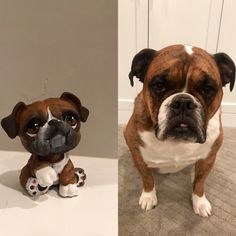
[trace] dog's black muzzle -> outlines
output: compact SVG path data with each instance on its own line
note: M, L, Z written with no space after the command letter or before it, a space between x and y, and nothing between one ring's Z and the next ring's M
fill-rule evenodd
M164 130L163 139L171 138L177 140L189 141L190 142L204 143L206 138L205 129L203 122L204 118L204 114L198 107L197 103L188 95L182 94L177 96L170 102L169 106L167 118L167 126L165 132Z
M36 153L37 155L44 156L51 154L65 153L66 152L70 150L76 146L78 142L78 138L77 136L79 135L70 125L65 122L58 120L52 119L54 120L49 121L47 126L43 131L39 131L38 135L36 136L35 140L33 140L30 146L32 153Z

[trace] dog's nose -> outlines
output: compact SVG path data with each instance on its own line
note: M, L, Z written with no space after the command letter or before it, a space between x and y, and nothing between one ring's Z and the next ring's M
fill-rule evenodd
M178 113L181 112L190 112L197 108L197 106L194 102L192 98L188 96L184 96L183 95L176 97L172 102L170 105L171 109Z
M60 126L60 121L55 119L50 120L48 123L50 126L58 127L59 124Z
M53 119L48 122L48 123L50 127L50 131L52 137L53 136L58 133L67 134L69 131L68 126L66 126L64 122L63 122L59 120Z

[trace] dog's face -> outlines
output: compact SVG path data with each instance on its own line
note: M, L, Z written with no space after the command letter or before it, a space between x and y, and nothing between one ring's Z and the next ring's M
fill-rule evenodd
M173 139L181 141L204 143L206 139L206 133L208 122L219 109L223 94L222 87L229 83L231 92L233 88L235 80L235 66L232 60L225 53L220 53L212 55L199 48L180 45L174 45L158 51L150 49L145 49L140 52L134 57L130 74L129 75L132 86L133 84L133 76L138 77L143 84L143 97L157 137L160 140Z
M12 114L2 120L1 124L10 138L15 138L18 134L24 147L31 153L41 156L45 156L52 154L64 153L74 148L80 142L80 122L86 122L89 113L88 109L82 106L79 99L75 95L68 93L63 93L60 98L50 98L43 101L35 102L29 105L25 105L23 102L18 103L14 108Z

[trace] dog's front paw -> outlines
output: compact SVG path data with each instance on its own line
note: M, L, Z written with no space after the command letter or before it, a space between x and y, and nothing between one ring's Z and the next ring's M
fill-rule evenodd
M48 186L44 187L40 186L37 179L33 177L30 177L27 181L26 185L25 186L26 191L27 189L28 194L32 196L36 196L44 194L48 191L49 187Z
M197 195L193 193L192 195L192 199L193 207L195 214L196 214L203 217L207 217L211 215L211 212L212 208L210 203L205 196L205 194L204 193L202 197L198 197Z
M77 186L79 187L83 186L86 178L86 175L83 169L81 168L76 168L75 170L75 174L77 178Z
M157 204L157 199L155 187L154 187L152 191L148 192L143 191L141 195L139 200L139 204L143 210L150 210L156 206Z
M70 197L77 196L78 194L78 188L76 184L70 184L66 185L60 185L59 188L59 194L63 197Z
M40 169L36 171L36 177L38 181L39 185L41 185L43 187L47 186L51 186L58 180L58 176L54 169L51 167L50 166L46 166L46 167Z

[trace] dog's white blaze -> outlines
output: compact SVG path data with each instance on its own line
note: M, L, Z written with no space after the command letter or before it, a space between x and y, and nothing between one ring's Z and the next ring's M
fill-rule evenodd
M202 125L201 115L200 114L201 110L201 106L200 104L191 94L183 92L181 92L172 95L166 98L163 102L159 110L158 119L159 130L158 137L160 139L162 139L162 136L167 126L168 119L167 118L169 106L174 98L179 95L183 94L187 95L192 98L194 102L197 106L197 109L195 110L195 114L197 117L197 121L199 126L201 127Z
M182 92L185 93L187 93L188 89L187 91L188 88L189 80L187 77L186 80L184 88Z
M49 108L50 107L47 107L48 117L47 124L50 120L55 119L57 120L57 118L53 116Z
M185 45L184 47L186 52L190 55L192 55L194 53L192 49L192 46L190 45ZM183 92L187 92L188 84L189 81L187 77L186 80L185 86L183 90Z
M52 120L54 119L58 120L57 118L53 116L48 106L47 108L48 118L46 123L41 127L38 133L38 137L42 139L43 139L44 134L46 130L48 127L48 123Z
M193 52L192 47L191 45L185 45L184 48L185 46L185 50L190 56Z
M160 173L167 173L176 172L195 162L200 159L205 159L210 151L213 144L220 133L220 118L219 116L220 112L220 108L210 120L207 129L207 137L205 143L201 144L197 143L178 142L170 140L161 141L156 138L154 131L147 131L139 132L140 137L144 144L144 146L140 146L140 151L142 155L144 161L149 167L153 168L157 168Z

